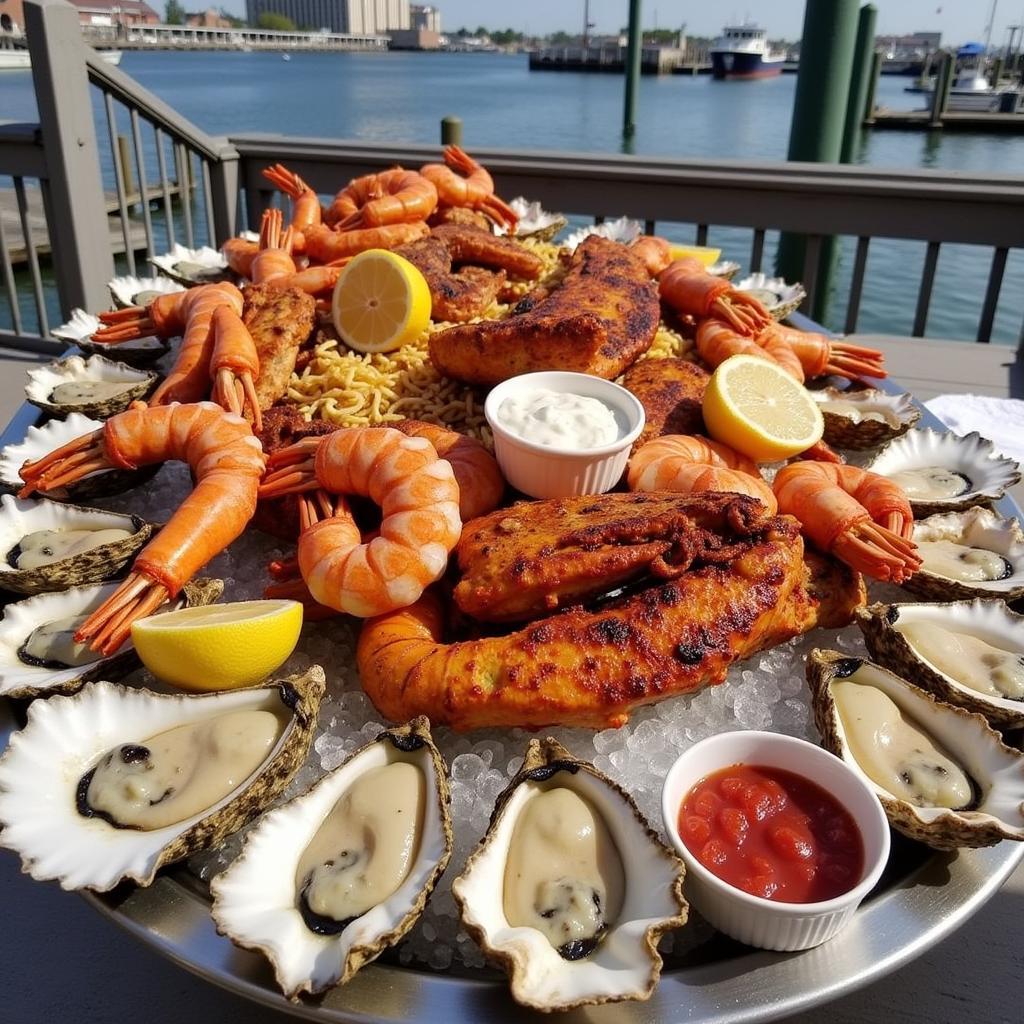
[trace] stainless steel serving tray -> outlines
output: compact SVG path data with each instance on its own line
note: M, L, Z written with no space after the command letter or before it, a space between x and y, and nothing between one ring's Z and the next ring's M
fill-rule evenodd
M992 848L939 854L894 835L893 856L878 887L842 934L816 949L790 955L751 950L717 934L678 961L668 958L659 985L647 1003L624 1003L569 1012L559 1019L614 1024L673 1024L684 1021L722 1024L769 1021L819 1005L872 982L904 965L953 932L991 898L1024 857L1024 844L1004 842ZM379 961L363 969L351 982L315 1001L292 1004L281 995L262 956L238 949L215 932L205 888L183 868L171 868L146 889L123 886L109 894L83 894L87 901L134 937L200 977L270 1008L318 1022L417 1022L421 1024L453 1024L458 1021L544 1018L514 1006L503 977L491 971L437 973ZM0 436L0 446L20 440L39 412L26 404ZM17 725L18 707L0 699L0 748ZM1008 498L995 506L1005 515L1020 516L1020 509ZM919 425L945 429L926 409ZM900 392L892 382L881 382L887 391Z

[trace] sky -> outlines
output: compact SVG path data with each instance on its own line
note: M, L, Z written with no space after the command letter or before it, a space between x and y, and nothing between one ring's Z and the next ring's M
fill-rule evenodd
M798 39L801 31L805 0L744 0L725 0L721 3L709 3L705 0L643 0L642 9L644 27L677 27L684 22L690 35L716 36L726 21L734 21L748 15L767 28L773 38ZM453 31L460 27L511 28L540 36L558 30L577 32L582 28L584 0L431 0L441 11L443 29ZM992 0L872 0L878 10L878 33L900 34L918 30L942 31L944 43L952 45L971 40L982 41ZM590 17L597 33L612 33L627 23L628 0L590 0ZM1024 0L998 0L992 35L993 45L1006 44L1008 24L1024 24ZM244 0L222 0L225 9L244 14ZM196 0L185 0L189 10L203 6ZM162 0L151 0L152 5L162 12Z

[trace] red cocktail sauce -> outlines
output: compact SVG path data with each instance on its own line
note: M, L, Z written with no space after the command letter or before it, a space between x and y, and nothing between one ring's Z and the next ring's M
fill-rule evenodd
M851 813L822 787L795 773L772 767L736 764L707 775L686 794L678 819L679 834L687 847L706 868L722 880L747 893L780 902L807 903L832 899L852 889L863 877L865 844Z

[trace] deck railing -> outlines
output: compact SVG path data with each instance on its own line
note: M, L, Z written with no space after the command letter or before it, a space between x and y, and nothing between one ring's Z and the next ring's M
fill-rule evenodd
M0 341L27 347L45 346L54 307L64 316L76 305L97 309L107 305L106 283L117 265L134 274L146 259L174 244L219 244L243 227L257 227L259 211L274 198L260 171L271 162L283 161L327 197L349 178L396 163L414 166L437 158L436 147L377 144L250 134L221 138L209 136L82 43L75 9L58 0L25 0L40 125L0 127L0 176L10 176L25 243L27 272L14 273L10 254L18 248L11 229L0 235L0 257L12 328L0 328ZM803 234L807 241L803 279L812 305L819 289L819 256L827 236L844 236L851 265L844 296L836 297L847 333L858 325L869 253L875 239L916 241L924 249L921 276L914 295L913 335L925 334L942 246L960 243L986 247L991 253L984 296L980 296L976 340L990 341L1010 251L1024 248L1024 178L1002 174L879 169L865 166L665 159L630 156L516 152L474 147L505 195L525 194L551 208L591 221L624 214L675 237L702 243L723 229L748 231L750 269L762 269L778 231ZM29 229L25 180L37 179L50 237L56 241L44 256ZM35 330L23 311L35 307Z

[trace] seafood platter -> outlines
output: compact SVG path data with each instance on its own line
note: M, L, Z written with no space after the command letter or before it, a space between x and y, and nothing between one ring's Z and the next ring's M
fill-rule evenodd
M34 878L80 892L142 939L219 984L307 1019L446 1020L527 1010L658 1020L762 1020L822 1002L898 966L950 932L997 890L1024 850L1024 535L1009 491L1020 469L983 437L949 433L886 377L882 353L784 323L804 296L799 284L739 272L711 250L675 245L623 219L559 239L568 222L525 200L502 201L486 168L451 146L438 163L355 178L328 204L281 164L264 171L281 195L254 235L154 259L159 275L111 281L111 310L78 311L58 332L76 350L29 375L26 405L2 437L0 680L0 841Z

